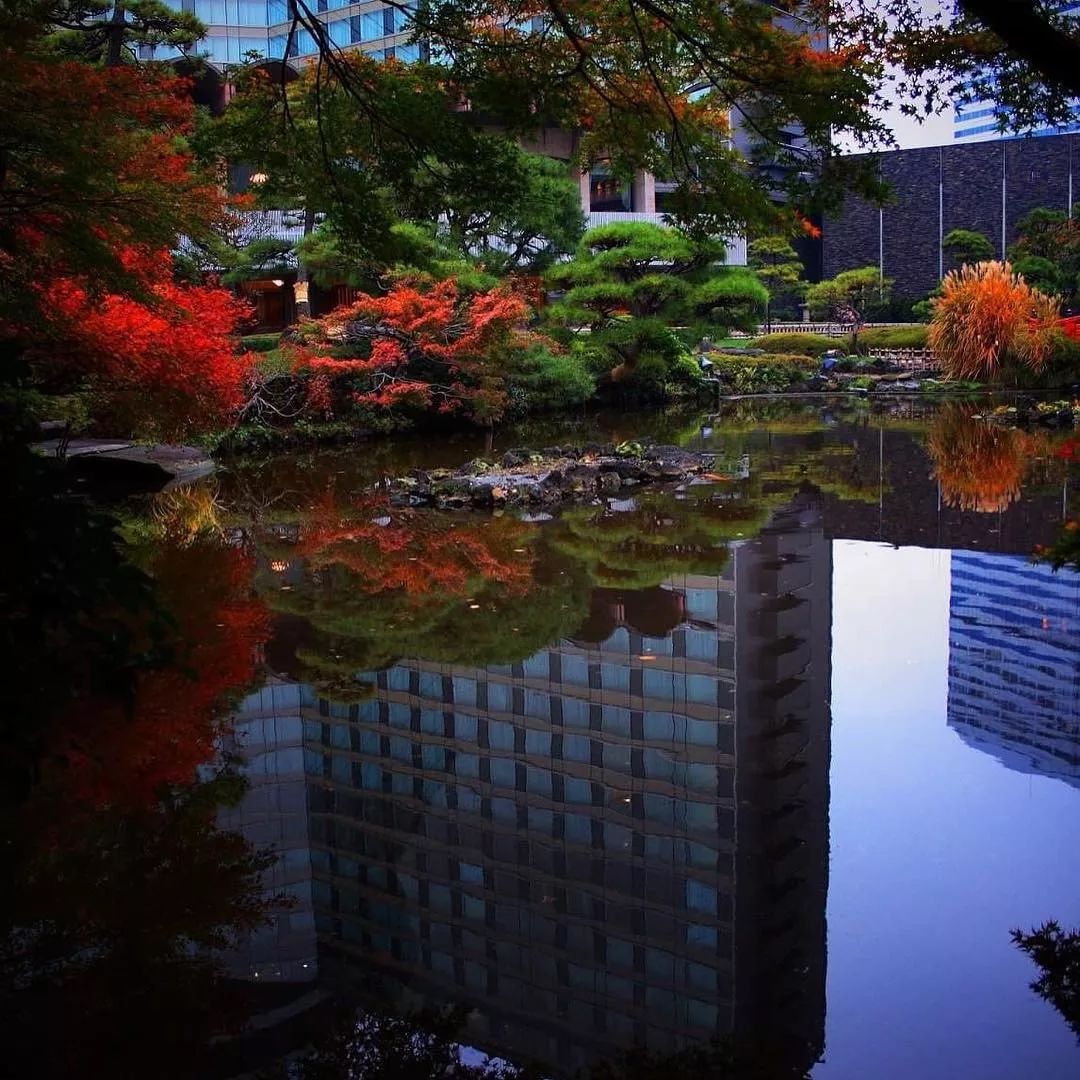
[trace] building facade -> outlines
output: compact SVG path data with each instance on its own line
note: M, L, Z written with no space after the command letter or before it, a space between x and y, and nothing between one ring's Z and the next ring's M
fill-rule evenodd
M1043 207L1069 212L1080 195L1080 135L1057 135L1034 139L999 139L993 142L893 151L879 155L882 174L894 190L894 200L881 207L850 194L839 211L827 213L823 223L823 273L826 278L848 269L873 265L894 282L893 295L906 300L922 299L937 286L948 267L941 241L952 229L968 229L986 234L1000 259L1017 237L1017 222L1033 209Z
M370 675L374 694L360 705L334 705L297 686L289 699L255 694L240 711L245 725L285 715L302 724L312 896L321 982L357 1000L389 1001L402 1008L452 1002L468 1010L466 1040L488 1052L537 1061L559 1076L638 1044L663 1054L727 1033L759 1042L786 1067L809 1068L824 1048L825 908L827 893L831 548L812 505L778 514L758 539L735 547L731 564L721 577L683 577L665 583L660 600L678 624L667 634L652 637L628 621L634 605L610 604L615 628L602 641L562 640L518 664L475 669L409 660Z
M1080 787L1080 626L1076 615L1080 607L1080 573L1031 564L1024 557L955 551L951 555L952 589L950 605L948 723L966 742L999 759L1007 768L1056 777Z
M207 35L194 50L220 69L245 62L254 53L263 59L278 60L300 59L317 55L317 46L309 30L292 26L294 10L290 0L165 0L174 9L192 13L207 26ZM330 41L340 47L355 46L381 59L395 57L407 63L421 58L421 45L411 41L411 12L416 10L416 2L390 5L378 0L356 3L343 3L339 0L312 0L311 9L325 26ZM178 54L174 49L145 46L140 59L175 59Z

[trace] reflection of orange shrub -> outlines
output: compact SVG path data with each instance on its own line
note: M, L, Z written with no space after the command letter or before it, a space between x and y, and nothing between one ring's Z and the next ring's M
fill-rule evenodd
M1030 438L1022 432L974 418L970 409L948 405L937 415L930 430L928 446L934 465L933 477L939 482L943 499L946 505L965 510L993 512L1005 509L1020 497L1022 480L1033 450Z
M1031 288L1008 264L990 261L963 267L946 275L942 285L942 295L933 301L933 316L929 332L929 343L948 376L961 379L980 379L995 376L1004 360L1013 359L1037 371L1044 365L1053 345L1053 329L1057 320L1057 300Z
M401 590L411 598L461 596L483 584L497 583L518 594L527 590L532 580L532 553L520 550L532 535L529 525L509 516L451 520L445 515L390 506L386 500L364 499L343 510L328 497L304 526L296 552L314 571L338 565L357 575L359 587L373 593Z

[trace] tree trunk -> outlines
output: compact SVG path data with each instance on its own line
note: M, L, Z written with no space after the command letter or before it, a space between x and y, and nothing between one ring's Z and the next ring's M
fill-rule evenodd
M122 3L116 3L107 25L107 35L106 66L111 67L119 66L122 62L123 56L123 47L126 29L126 10Z
M297 278L294 286L295 312L297 319L311 316L311 308L309 294L310 283L308 269L299 258L297 264ZM303 234L306 237L314 231L315 217L314 210L306 205L304 211Z

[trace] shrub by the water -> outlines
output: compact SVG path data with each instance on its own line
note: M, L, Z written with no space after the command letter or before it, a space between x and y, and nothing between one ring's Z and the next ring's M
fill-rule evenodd
M784 354L766 354L750 357L741 357L724 354L713 354L711 374L736 393L757 393L787 390L804 383L817 369L817 361L807 356Z
M807 357L819 358L826 352L833 349L844 349L849 338L835 338L809 333L776 333L763 335L749 343L754 348L762 349L771 354L796 354Z
M264 333L243 336L239 341L245 351L260 353L266 353L277 349L281 342L281 333Z
M1037 373L1043 369L1058 339L1057 320L1057 299L1031 288L1006 262L984 262L973 266L966 265L947 274L942 284L942 295L933 301L933 315L928 341L949 378L974 379L997 377L1005 367L1025 367Z
M901 348L923 349L927 347L929 328L924 324L914 324L909 326L889 327L871 327L859 332L859 350Z

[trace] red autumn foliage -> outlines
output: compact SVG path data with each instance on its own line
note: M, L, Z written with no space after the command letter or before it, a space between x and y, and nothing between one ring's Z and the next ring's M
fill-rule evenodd
M27 283L50 275L92 273L112 280L123 272L124 251L139 243L149 250L172 247L180 235L202 235L225 215L225 198L212 175L198 170L183 140L193 129L195 114L187 80L174 77L167 67L141 66L97 67L10 48L0 50L0 109L5 125L5 167L0 187L0 234L12 269Z
M512 593L524 593L532 582L533 555L521 549L529 534L528 526L510 517L464 523L452 522L428 512L392 507L385 499L369 498L352 504L344 514L329 492L306 522L295 552L314 572L338 565L353 573L356 586L370 593L400 591L414 603L424 603L429 596L442 603L449 597L462 597L480 585L499 584Z
M269 635L270 621L266 607L252 595L254 559L243 551L206 540L189 547L165 546L152 567L163 600L176 622L175 635L180 650L172 663L140 673L128 702L106 695L83 702L55 738L51 760L63 762L62 781L63 798L74 808L143 808L154 804L166 789L191 784L200 765L212 760L228 698L249 686L256 675L260 649Z
M231 339L247 311L223 289L177 285L172 279L170 254L182 236L203 237L225 221L227 200L212 174L198 167L186 144L196 119L188 82L163 67L127 66L100 68L46 54L26 55L12 48L0 50L0 112L4 117L3 168L0 172L0 334L30 359L54 386L89 381L112 433L177 434L222 423L240 407L247 362L235 356Z
M312 373L311 404L326 409L329 399L328 383L321 377L364 376L365 387L352 393L357 404L386 408L409 403L487 420L500 415L505 403L503 377L510 357L539 338L522 327L531 312L526 300L503 286L479 293L464 293L452 278L428 286L419 282L399 283L384 296L361 295L355 303L302 327L303 344L298 351L297 368ZM326 355L332 347L336 355Z
M49 316L49 327L31 354L46 369L88 377L104 397L103 416L121 429L181 434L228 421L243 404L245 381L255 360L250 354L237 355L234 344L239 327L248 314L248 306L222 287L178 285L168 275L168 253L141 253L131 250L123 253L126 268L136 275L147 299L113 294L95 296L84 281L72 278L56 278L39 289L41 307Z

